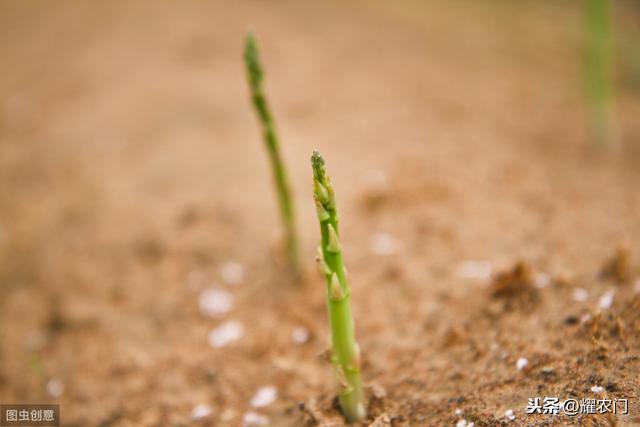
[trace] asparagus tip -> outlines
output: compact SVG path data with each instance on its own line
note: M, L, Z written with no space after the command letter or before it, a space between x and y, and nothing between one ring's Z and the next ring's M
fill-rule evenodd
M319 150L315 149L314 149L311 157L312 163L316 168L319 165L323 166L324 164L324 160Z
M257 57L257 49L254 29L250 25L247 29L245 44L245 58L248 59L251 57Z
M311 159L314 175L317 179L321 179L324 174L325 162L321 154L318 150L314 150Z
M249 26L247 32L244 55L245 62L247 66L251 86L255 89L259 84L262 78L262 69L259 60L259 56L253 28Z

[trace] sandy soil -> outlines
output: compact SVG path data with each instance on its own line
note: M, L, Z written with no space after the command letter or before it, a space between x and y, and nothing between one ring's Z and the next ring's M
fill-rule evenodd
M570 2L440 2L179 2L0 2L0 274L0 403L60 403L64 426L239 426L251 411L275 426L338 426L344 424L333 403L335 382L326 359L327 329L322 279L315 273L314 256L318 233L311 193L309 156L314 147L324 152L337 194L371 416L361 425L388 426L454 425L463 419L478 425L632 425L639 422L640 240L640 100L626 73L619 72L617 106L622 146L601 153L590 149L580 79L580 10ZM267 72L268 93L276 114L295 195L306 270L303 281L287 282L278 255L280 229L268 166L248 99L240 52L247 25L256 27ZM617 417L526 416L528 397L630 399L630 414ZM221 318L206 317L198 308L199 294L212 286L233 295L233 308ZM208 332L230 321L240 322L244 333L238 340L218 349L208 345ZM619 2L619 28L638 28L639 16L631 2ZM252 397L263 386L275 386L278 398L267 407L251 408ZM195 421L191 412L198 405L207 404L212 413ZM229 261L243 266L242 278L229 272ZM296 343L291 333L308 331L308 340ZM521 357L529 362L520 370L515 366ZM605 268L613 256L618 266Z

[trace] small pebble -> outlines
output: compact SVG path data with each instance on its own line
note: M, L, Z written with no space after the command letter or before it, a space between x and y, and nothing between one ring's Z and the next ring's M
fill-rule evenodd
M457 416L461 416L463 414L463 410L459 408L458 407L455 411L455 415Z
M605 390L604 389L602 386L594 385L596 386L592 386L590 390L594 393L601 393Z
M609 309L612 305L614 300L615 292L616 291L611 290L606 292L600 297L600 298L598 302L598 306L601 310L605 310Z
M191 413L191 416L193 420L197 420L210 416L212 412L212 408L209 405L205 404L197 404L193 409Z
M230 261L223 264L221 271L221 275L224 282L230 285L234 285L242 283L244 279L244 269L243 265L234 261Z
M306 343L309 339L309 332L306 328L302 327L296 327L292 332L291 336L293 341L297 344L302 344Z
M230 343L239 339L243 335L244 331L243 325L238 321L228 321L209 332L208 337L208 341L211 346L217 348L223 347Z
M46 386L46 390L48 394L52 397L57 398L61 396L63 394L64 390L64 385L60 380L54 379L52 379L47 382Z
M207 289L200 294L199 299L199 307L202 314L212 317L221 317L227 313L233 306L233 297L229 292L219 289Z
M517 370L520 371L524 369L528 364L528 359L523 357L522 357L518 359L516 363Z
M277 396L277 389L272 386L266 386L261 388L260 388L250 401L250 405L257 408L269 406L271 404L276 400Z
M381 400L385 398L386 398L387 394L386 390L382 385L374 383L370 385L370 388L371 394L374 399Z
M515 416L513 411L512 409L508 409L505 413L505 417L512 421L515 420L516 416Z
M493 270L491 263L487 261L465 261L460 264L457 270L457 275L462 278L469 279L475 279L486 280L490 278Z
M268 424L268 418L257 413L253 412L248 412L243 415L243 427L263 426Z
M585 289L581 288L575 288L573 292L573 299L578 302L583 302L587 300L588 298L588 293Z
M550 286L551 282L551 276L545 273L539 273L535 275L534 284L537 288L542 289L547 287Z
M575 315L568 315L564 320L565 324L569 325L573 325L577 324L579 320L577 316Z
M388 234L384 233L378 233L373 235L371 239L370 246L372 252L377 255L389 255L394 254L397 250L397 245L394 237Z
M540 373L542 377L547 377L545 378L552 377L555 373L555 369L551 367L546 367L542 368Z

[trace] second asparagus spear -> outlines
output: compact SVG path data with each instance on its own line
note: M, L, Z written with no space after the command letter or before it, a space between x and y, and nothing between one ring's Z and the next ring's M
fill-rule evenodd
M252 99L255 109L262 125L264 140L270 160L277 191L281 215L285 231L285 240L289 264L294 273L299 273L297 234L295 228L295 218L290 189L279 147L279 142L271 112L262 88L263 72L260 62L256 43L253 35L250 31L247 36L244 56Z

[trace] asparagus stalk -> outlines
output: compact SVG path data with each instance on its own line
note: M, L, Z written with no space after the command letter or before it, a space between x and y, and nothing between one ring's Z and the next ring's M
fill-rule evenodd
M294 272L298 272L298 244L295 223L295 217L290 188L279 147L280 145L273 118L262 87L263 75L263 69L260 61L254 34L250 31L247 35L244 56L249 86L251 91L251 98L262 127L264 142L266 146L270 161L278 196L279 207L284 228L287 255L290 267Z
M339 384L339 401L343 412L349 422L360 420L366 416L366 412L363 402L363 394L360 375L360 350L355 338L353 321L349 302L350 292L345 270L339 236L338 218L333 188L326 173L324 160L318 151L314 151L311 160L313 171L314 196L321 232L321 245L318 249L318 260L320 268L326 279L327 287L327 301L331 332L331 359L337 375Z
M611 47L612 43L611 18L611 2L607 0L586 0L586 35L585 68L586 88L594 136L596 142L601 145L605 145L614 138L613 131L612 102L613 98L611 84Z

